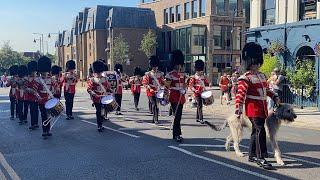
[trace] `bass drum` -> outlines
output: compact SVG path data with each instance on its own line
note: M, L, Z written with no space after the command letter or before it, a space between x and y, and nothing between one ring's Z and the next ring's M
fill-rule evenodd
M104 96L101 100L101 103L105 106L105 110L108 112L112 112L116 110L118 106L118 105L115 100L114 96L110 95L106 95L108 96Z
M50 116L52 117L56 117L60 115L64 110L64 106L63 105L60 101L60 100L56 98L53 98L49 100L45 103L45 108Z
M201 97L203 100L203 104L206 106L212 105L214 101L214 99L212 91L205 91L201 93Z

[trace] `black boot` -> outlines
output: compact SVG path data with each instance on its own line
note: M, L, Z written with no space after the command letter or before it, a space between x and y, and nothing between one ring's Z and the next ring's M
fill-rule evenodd
M266 160L262 158L263 159L257 159L257 164L261 167L267 170L274 170L274 169L270 163Z
M256 164L257 160L257 157L253 157L249 156L248 161L251 162L255 162Z

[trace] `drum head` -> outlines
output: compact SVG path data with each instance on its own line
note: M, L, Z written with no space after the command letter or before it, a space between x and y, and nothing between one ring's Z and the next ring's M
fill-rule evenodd
M45 109L50 109L54 107L59 103L59 99L55 98L53 98L49 100L45 103Z
M101 103L104 104L109 104L113 102L114 101L114 97L111 95L107 95L109 96L105 96L101 99Z
M164 90L159 90L156 95L157 98L162 99L164 96Z
M210 91L206 91L202 93L201 94L201 98L205 98L204 99L208 98L212 96L212 92Z

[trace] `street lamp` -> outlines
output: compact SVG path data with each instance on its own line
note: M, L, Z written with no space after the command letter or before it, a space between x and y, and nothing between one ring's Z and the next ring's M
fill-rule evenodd
M40 44L39 49L40 51L39 51L41 55L41 50L42 50L41 47L41 39L40 38L38 39L34 39L33 42L36 43L37 43L38 40L39 42L39 46Z
M40 49L40 54L41 52L44 56L44 46L43 42L44 38L43 40L43 34L41 33L31 33L35 35L40 35L40 45L43 52L42 53Z

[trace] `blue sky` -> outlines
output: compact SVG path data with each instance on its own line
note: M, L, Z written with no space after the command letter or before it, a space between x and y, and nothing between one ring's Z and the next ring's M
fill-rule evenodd
M39 38L31 33L40 33L47 34L51 32L56 32L71 28L73 18L78 14L76 13L80 11L85 7L92 7L98 5L130 6L136 7L140 0L0 0L0 45L2 46L3 42L9 41L14 50L21 51L35 51L39 50L39 44L33 42L34 38ZM49 52L54 53L54 44L55 36L52 39L44 38L48 42ZM46 50L46 42L45 45L45 52Z

